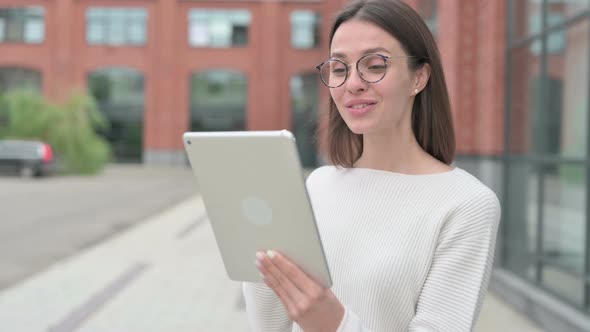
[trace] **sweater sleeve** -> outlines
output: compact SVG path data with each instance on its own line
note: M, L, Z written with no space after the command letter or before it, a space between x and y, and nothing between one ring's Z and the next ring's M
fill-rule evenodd
M408 330L417 332L436 331L451 331L455 332L472 331L475 326L483 301L491 274L497 229L500 217L500 205L494 193L488 190L475 195L469 200L450 213L446 223L441 230L431 266L418 300L415 315L408 326Z
M288 332L292 331L293 322L289 318L284 306L280 300L270 288L263 284L252 283L244 282L242 287L245 301L248 320L252 331L259 332Z

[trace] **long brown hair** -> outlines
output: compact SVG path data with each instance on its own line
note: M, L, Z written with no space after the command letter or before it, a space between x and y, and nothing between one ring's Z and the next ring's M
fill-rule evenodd
M412 129L418 143L424 150L435 158L446 164L450 164L454 158L455 148L455 139L449 98L439 53L435 40L426 24L412 8L398 0L359 0L352 3L343 9L337 16L331 30L330 37L330 48L335 32L341 24L352 19L356 19L371 23L386 31L396 39L407 54L413 57L407 59L410 70L416 70L428 63L431 68L430 78L426 86L415 98L412 110ZM346 167L353 167L354 163L359 159L363 151L363 140L362 135L352 133L340 115L331 96L328 117L328 152L329 158L334 165Z

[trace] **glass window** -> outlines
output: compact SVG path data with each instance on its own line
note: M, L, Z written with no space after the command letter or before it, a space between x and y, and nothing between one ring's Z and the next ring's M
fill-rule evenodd
M511 81L510 85L511 89L510 106L511 125L510 142L511 153L516 154L528 154L533 152L533 132L532 120L535 113L539 108L542 101L541 84L540 56L532 53L529 47L525 46L512 51L511 58L511 72L509 78Z
M583 283L586 224L586 212L585 168L578 166L563 165L545 168L544 186L543 217L543 272L542 281L544 285L579 305L583 305Z
M316 139L316 135L318 120L319 90L319 75L314 72L293 76L290 82L291 98L292 120L292 131L296 138L296 142L301 162L303 167L316 167L318 163Z
M143 138L144 89L144 79L143 74L134 70L125 68L109 68L95 71L89 75L88 82L89 89L97 101L100 109L110 122L110 128L100 134L104 136L111 145L115 160L121 162L137 162L142 160Z
M552 132L555 136L553 146L554 150L547 151L569 157L586 157L587 153L588 117L589 106L588 102L589 58L589 36L588 32L589 26L588 19L567 28L565 31L557 31L549 35L549 40L554 33L564 35L567 40L567 47L559 54L549 55L548 60L548 73L550 82L554 82L549 88L547 108L550 114L554 114L555 121L549 128L555 127Z
M526 44L511 47L508 83L510 87L509 103L510 129L510 155L522 155L508 160L508 186L506 190L505 211L503 264L509 269L532 280L553 294L581 309L590 310L587 306L590 301L587 285L590 280L586 268L588 243L587 186L589 180L584 162L588 162L588 89L590 52L588 11L590 2L586 0L509 1L512 20L511 40L528 39ZM571 20L574 16L582 19Z
M221 48L241 46L246 46L248 42L248 31L251 20L251 15L249 11L245 10L230 10L208 9L193 9L189 11L188 41L190 46L195 47L204 47Z
M509 222L503 224L503 234L505 238L503 242L505 252L504 263L507 268L519 275L532 280L536 280L537 267L535 258L537 249L538 219L538 174L533 165L520 162L515 162L510 165L508 172L509 181L507 191L510 197L503 208L506 218Z
M561 30L561 31L554 33L550 34L546 40L547 44L547 52L550 54L557 54L562 53L566 45L565 31ZM540 33L542 30L542 20L540 15L536 15L538 16L531 17L529 23L531 25L530 30L532 34ZM541 40L536 40L531 46L531 51L535 54L540 54L542 46ZM548 18L549 24L563 20L560 14L549 14Z
M30 90L40 92L41 90L41 73L35 70L26 68L10 67L0 68L0 94L10 90L19 89Z
M511 37L514 39L519 39L527 37L534 33L533 28L540 24L532 21L538 20L540 23L540 19L542 16L542 1L538 0L519 0L517 1L510 1L509 3L512 14L512 18L511 22L513 33Z
M549 17L553 16L557 18L553 20L550 19L548 23L549 27L556 25L585 11L590 8L590 2L587 0L548 0L549 10Z
M191 93L190 100L191 114L190 125L191 131L237 131L246 129L247 89L247 84L246 77L242 74L236 72L225 70L214 70L210 71L193 74L191 78Z
M417 10L429 28L435 38L438 34L438 21L437 4L438 0L418 0L417 5Z
M547 76L542 76L539 72L540 59L535 52L529 52L525 49L519 49L513 53L513 75L521 75L514 78L512 84L513 93L512 102L514 106L512 111L513 121L512 137L513 149L521 149L534 154L557 155L567 157L586 157L587 144L588 76L588 59L589 55L588 44L588 21L582 21L567 29L556 31L548 35L548 40L557 35L562 36L568 40L567 46L558 53L547 53ZM518 108L516 104L525 100ZM529 88L524 88L525 83Z
M144 8L111 8L91 7L86 11L87 23L86 36L88 44L97 45L142 45L146 44L147 12Z
M291 13L291 43L294 48L305 49L319 47L320 31L320 15L312 11L295 11Z
M44 21L44 8L40 7L16 7L14 8L0 8L0 42L17 42L33 44L43 43L44 39L45 28Z

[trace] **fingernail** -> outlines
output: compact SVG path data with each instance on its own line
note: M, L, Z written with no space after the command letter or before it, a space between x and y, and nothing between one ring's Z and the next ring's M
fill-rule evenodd
M275 252L271 250L268 250L266 254L267 254L268 257L272 259L273 258L275 257Z
M260 268L261 266L261 264L259 260L255 260L255 264L257 268Z
M256 252L256 257L258 261L259 259L259 261L263 260L264 256L264 253L262 252Z
M259 273L260 278L263 280L265 280L265 276L261 273Z

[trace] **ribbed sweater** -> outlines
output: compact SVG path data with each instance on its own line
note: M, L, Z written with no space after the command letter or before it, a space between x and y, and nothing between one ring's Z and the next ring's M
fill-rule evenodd
M332 291L345 307L345 314L337 332L384 331L447 331L451 332L472 331L476 323L487 288L492 267L496 236L500 215L500 206L496 195L472 175L459 168L447 172L425 175L408 175L377 170L354 168L348 169L326 166L315 170L307 179L308 191L333 281ZM254 331L303 331L289 319L283 305L273 291L264 284L244 283L243 288L250 325Z

